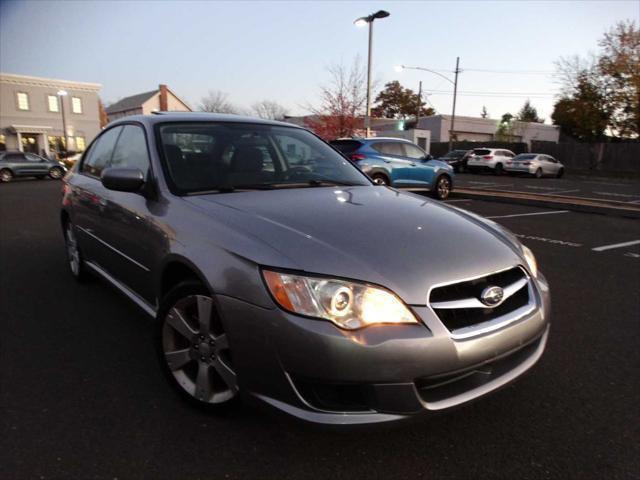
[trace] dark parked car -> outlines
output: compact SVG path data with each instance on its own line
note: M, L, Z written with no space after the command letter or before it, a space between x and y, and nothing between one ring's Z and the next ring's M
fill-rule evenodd
M452 150L442 157L437 159L446 163L452 167L456 173L465 171L467 166L467 162L470 156L473 152L473 150Z
M213 410L227 409L241 398L252 399L313 423L352 424L394 421L463 404L510 383L534 365L545 349L549 322L549 287L530 250L499 225L465 211L414 194L377 185L322 140L306 130L290 124L233 116L185 113L127 117L112 123L96 138L75 168L65 176L60 220L65 238L70 271L80 281L90 272L105 279L156 320L158 357L168 380L188 401Z
M417 145L405 139L376 137L365 139L339 139L329 143L353 162L377 184L390 185L396 187L404 187L423 188L430 191L432 195L439 199L447 199L453 186L453 168L443 162L435 160Z
M24 153L20 151L6 151L0 153L0 182L9 182L15 177L35 177L41 180L47 176L53 179L58 179L62 178L67 170L64 165L56 161L49 160L32 153Z

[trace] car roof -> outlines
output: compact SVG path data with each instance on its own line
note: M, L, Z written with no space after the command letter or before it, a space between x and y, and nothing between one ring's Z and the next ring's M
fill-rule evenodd
M190 122L216 122L257 124L289 127L293 128L304 129L303 127L290 123L263 119L239 115L202 112L157 112L150 115L136 115L123 117L109 123L109 127L119 124L128 123L133 121L142 123L149 126L161 123Z

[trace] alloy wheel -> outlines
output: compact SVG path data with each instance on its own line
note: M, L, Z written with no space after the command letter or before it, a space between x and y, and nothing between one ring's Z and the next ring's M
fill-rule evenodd
M67 255L69 263L70 268L74 276L78 277L80 274L80 254L78 248L77 241L74 232L72 223L68 222L66 226L65 232Z
M60 179L63 175L63 170L57 167L54 167L49 170L49 176L53 179Z
M237 377L232 365L228 340L213 310L213 299L205 295L190 295L177 301L168 311L163 320L162 331L162 349L167 367L180 387L188 394L199 401L210 404L220 404L228 402L238 394Z
M9 182L12 180L13 176L12 172L9 170L5 169L0 171L0 182Z
M451 189L451 183L447 177L443 176L438 179L437 186L437 193L439 199L445 199L449 196Z
M388 185L388 183L385 177L381 175L377 175L373 177L373 182L378 185Z

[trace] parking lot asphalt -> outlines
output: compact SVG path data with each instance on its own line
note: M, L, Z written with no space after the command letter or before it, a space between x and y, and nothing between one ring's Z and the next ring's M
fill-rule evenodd
M167 385L157 365L152 342L152 321L112 288L99 281L78 286L68 274L58 217L59 181L22 181L0 186L0 477L9 479L262 478L502 478L506 479L639 478L640 466L640 243L640 222L635 220L463 199L450 199L450 205L476 212L508 227L535 252L541 269L550 281L553 305L551 333L546 353L532 371L513 385L462 408L403 425L350 430L318 429L249 407L224 418L196 410L179 399Z
M463 173L456 175L454 187L488 191L495 190L552 196L565 196L594 199L604 201L612 201L621 202L631 205L640 205L640 179L633 179L587 177L568 174L559 179L545 177L538 179L527 176L511 176L507 175L497 176L490 174L475 174Z

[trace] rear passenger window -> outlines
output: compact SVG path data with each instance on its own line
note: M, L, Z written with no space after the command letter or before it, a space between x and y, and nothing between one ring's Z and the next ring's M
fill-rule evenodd
M403 156L405 155L404 150L400 142L381 142L379 143L375 143L372 147L376 150L384 154L390 155Z
M112 157L106 167L136 168L142 171L146 178L150 163L146 142L145 134L141 127L133 125L126 125L123 130L119 138Z
M111 159L116 141L123 127L119 126L106 131L100 136L92 146L81 167L81 172L90 175L98 177L100 176L102 171Z

